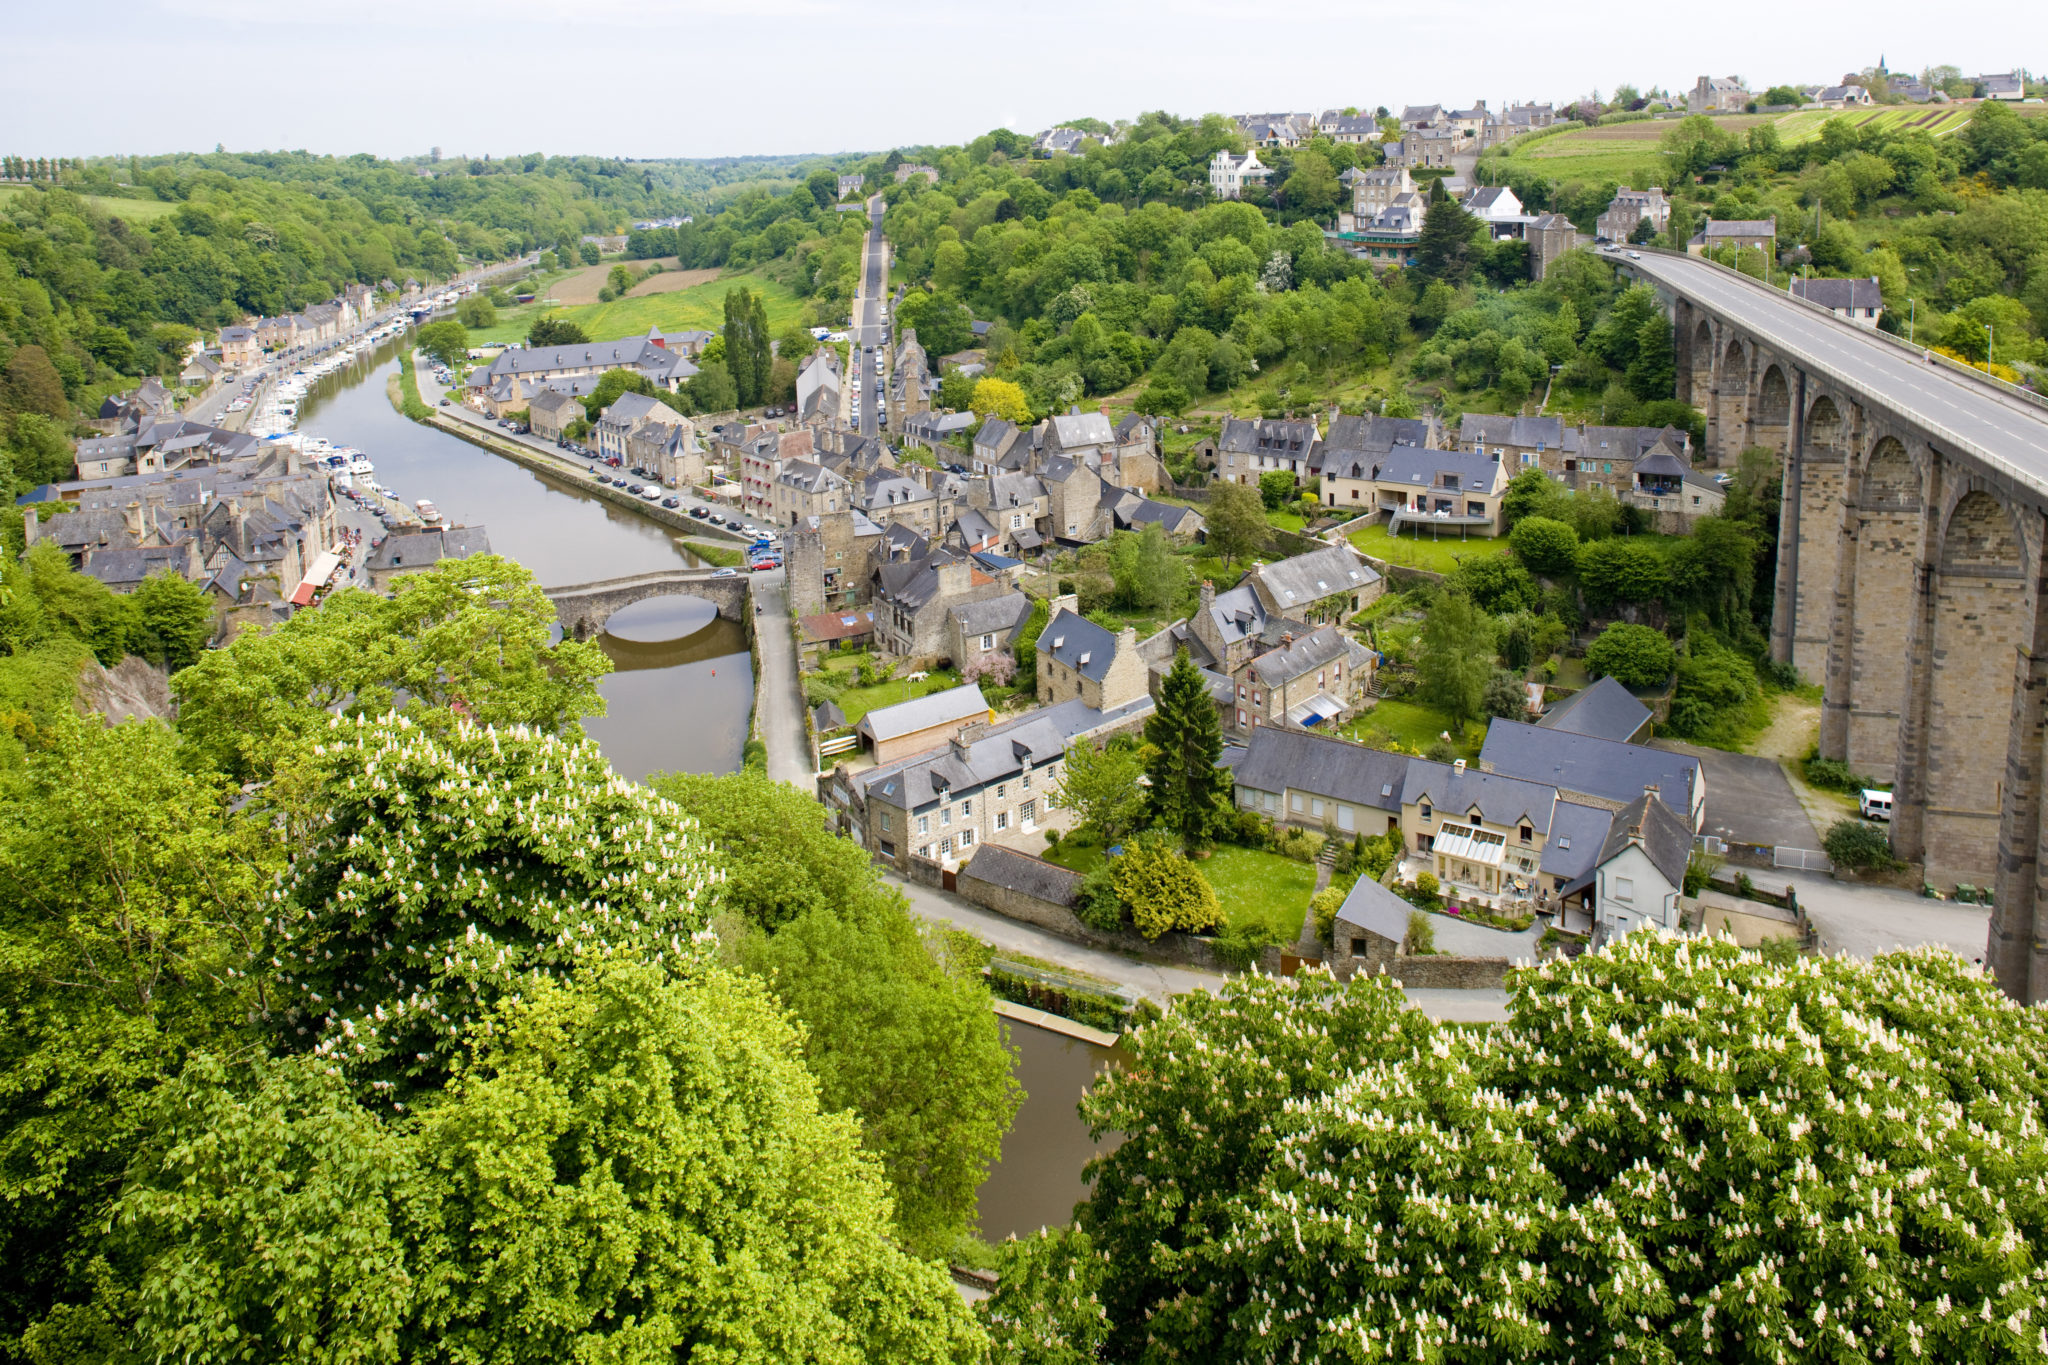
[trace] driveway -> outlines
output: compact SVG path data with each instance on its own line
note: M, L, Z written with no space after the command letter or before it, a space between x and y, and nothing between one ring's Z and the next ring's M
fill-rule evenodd
M1777 760L1659 739L1652 746L1699 759L1706 784L1705 818L1702 833L1738 842L1769 847L1780 845L1815 850L1820 848L1819 836Z
M1884 952L1927 944L1948 947L1970 962L1982 963L1988 942L1989 908L1928 899L1906 890L1841 882L1816 874L1780 870L1754 874L1757 884L1774 889L1789 883L1817 929L1821 951L1867 959Z
M815 795L815 777L804 719L804 707L791 632L785 571L779 570L753 576L753 599L760 609L756 619L757 666L762 670L758 690L760 733L767 750L768 771L772 779L793 784Z

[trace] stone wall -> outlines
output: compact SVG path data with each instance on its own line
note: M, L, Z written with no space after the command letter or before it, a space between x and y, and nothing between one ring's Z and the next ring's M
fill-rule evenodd
M1510 959L1497 957L1463 957L1444 955L1398 956L1370 966L1408 987L1431 989L1504 989L1506 972L1515 965ZM1340 980L1347 980L1369 966L1363 959L1343 959L1331 964L1333 972Z
M1011 919L1027 923L1074 942L1163 963L1220 973L1233 970L1216 956L1212 939L1172 931L1150 941L1133 931L1105 932L1083 923L1067 906L980 880L964 870L957 876L956 891L966 900ZM1279 968L1279 949L1269 948L1260 961L1260 969L1272 972Z

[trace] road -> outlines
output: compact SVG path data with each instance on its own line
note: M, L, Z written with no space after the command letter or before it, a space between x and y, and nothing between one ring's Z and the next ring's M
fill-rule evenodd
M1703 259L1644 251L1616 259L1623 269L1649 279L1738 324L1782 356L1897 409L1935 435L2036 489L2048 493L2048 409L1975 381L1852 324L1837 320L1762 284Z
M869 231L864 244L862 271L854 303L853 328L853 370L854 396L860 413L856 426L862 435L871 437L880 432L886 344L882 309L886 301L887 251L882 231L883 201L879 194L868 199Z

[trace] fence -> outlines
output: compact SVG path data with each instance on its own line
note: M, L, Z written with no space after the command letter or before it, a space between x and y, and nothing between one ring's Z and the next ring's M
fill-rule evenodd
M1828 873L1833 873L1832 862L1820 851L1784 846L1773 846L1773 867L1777 868Z
M859 734L849 734L822 741L818 747L820 757L830 756L857 748L860 742Z

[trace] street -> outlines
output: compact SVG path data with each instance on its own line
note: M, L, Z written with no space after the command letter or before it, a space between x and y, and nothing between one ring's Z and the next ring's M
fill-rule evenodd
M886 298L887 248L882 234L883 202L879 193L868 200L869 228L864 247L862 270L853 310L853 396L859 412L858 429L863 436L875 436L882 428L882 409L885 397L886 325L881 317Z

